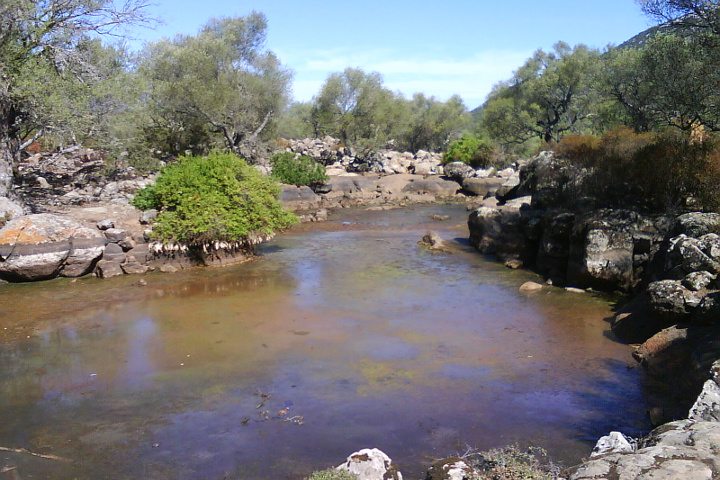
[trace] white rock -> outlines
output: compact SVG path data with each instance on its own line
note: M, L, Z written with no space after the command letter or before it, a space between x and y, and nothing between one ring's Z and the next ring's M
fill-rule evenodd
M345 463L337 467L337 470L343 470L356 474L359 480L402 480L402 475L394 466L391 459L383 452L378 449L374 448L372 449L364 449L350 455Z
M629 453L635 451L632 445L622 433L613 430L609 435L601 437L596 444L591 454L591 458L612 453Z

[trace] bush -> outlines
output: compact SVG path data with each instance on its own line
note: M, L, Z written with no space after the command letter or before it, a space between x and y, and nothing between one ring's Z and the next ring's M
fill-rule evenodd
M442 163L445 164L452 162L462 162L467 164L474 168L485 168L491 165L494 157L494 149L485 142L475 137L463 137L449 145L447 151L443 154Z
M283 209L277 198L280 192L279 186L269 178L262 175L242 159L231 153L212 152L208 157L181 157L178 162L163 169L155 184L138 192L133 201L134 206L144 210L155 208L160 212L153 231L153 238L165 242L175 242L191 246L199 246L216 241L239 242L248 245L254 237L271 234L275 231L289 226L296 221L296 217Z
M521 448L517 445L512 445L496 449L481 453L471 450L461 456L467 463L475 469L478 474L478 480L559 480L563 477L561 473L562 468L551 461L544 450L538 447Z
M291 152L284 152L273 155L270 160L273 170L272 174L279 182L299 186L308 186L312 187L321 185L328 180L324 166L307 156L299 156Z
M584 180L579 194L603 198L608 203L640 204L654 211L670 211L687 208L701 208L713 210L720 207L720 193L716 190L720 180L720 153L715 139L706 137L703 141L696 141L693 137L677 132L666 132L662 134L636 133L624 126L612 130L601 137L573 135L565 136L554 148L556 154L576 165L587 168L589 173ZM689 198L695 204L687 204Z
M359 478L354 474L345 470L327 469L324 470L313 472L311 476L306 480L356 480Z

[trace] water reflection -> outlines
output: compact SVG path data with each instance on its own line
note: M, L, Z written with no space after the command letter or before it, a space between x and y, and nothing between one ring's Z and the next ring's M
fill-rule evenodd
M346 227L342 218L304 234L279 236L255 261L235 267L146 276L148 287L137 286L135 278L49 282L41 285L0 287L0 327L7 329L0 348L0 444L73 458L72 464L48 465L47 461L14 454L0 454L0 462L18 466L21 474L38 478L301 478L311 470L336 464L354 450L372 445L383 449L402 466L408 478L421 476L420 470L431 457L450 454L470 444L484 449L517 441L542 445L555 456L572 463L588 453L591 440L615 428L633 435L648 427L644 422L645 399L638 370L628 370L629 350L603 337L609 306L604 300L552 290L533 296L521 296L516 289L529 275L489 263L460 243L453 255L435 255L415 245L429 227L440 229L444 238L460 237L466 212L458 207L431 207L406 211L349 213ZM448 223L429 223L431 213L454 215Z

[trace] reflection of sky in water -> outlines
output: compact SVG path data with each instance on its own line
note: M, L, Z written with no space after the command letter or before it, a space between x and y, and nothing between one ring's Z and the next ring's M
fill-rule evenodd
M140 385L148 375L150 375L156 371L151 358L152 347L153 343L156 339L157 326L151 318L146 317L134 322L128 333L128 341L126 361L126 372L127 378L126 382L130 385Z

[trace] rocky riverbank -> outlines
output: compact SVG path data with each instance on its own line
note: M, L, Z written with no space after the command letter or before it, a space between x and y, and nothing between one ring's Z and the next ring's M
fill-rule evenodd
M141 213L129 204L134 193L154 181L154 176L141 176L133 168L110 169L96 150L75 147L61 152L34 154L17 167L16 199L0 198L0 281L37 281L61 276L76 277L91 274L104 278L157 270L169 272L201 265L222 265L247 260L252 254L253 244L214 243L192 252L179 245L164 245L151 242L148 236L155 214L150 212ZM326 166L329 181L315 189L283 185L280 201L304 222L325 221L330 210L358 206L402 205L442 201L478 201L500 189L514 173L514 169L476 171L462 164L442 166L440 154L384 151L360 158L333 138L289 142L288 150L309 155ZM268 166L258 165L259 169L267 172ZM255 239L260 243L270 237Z

